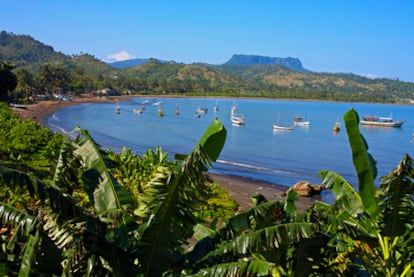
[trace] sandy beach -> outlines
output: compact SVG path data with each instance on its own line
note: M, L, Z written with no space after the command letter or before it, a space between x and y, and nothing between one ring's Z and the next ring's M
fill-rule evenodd
M244 210L251 207L251 202L250 197L257 194L262 194L267 200L283 200L283 194L288 188L285 186L241 177L208 173L212 181L218 184L229 192L230 196L236 200L239 205L239 210ZM71 101L60 101L56 100L40 101L31 105L25 109L19 108L11 108L20 118L33 120L43 125L43 119L52 114L59 109L71 105L83 103L115 102L124 101L133 97L141 97L126 95L124 96L94 97L84 96L75 98ZM313 202L320 199L318 195L311 197L300 197L300 200L296 204L298 209L303 210Z

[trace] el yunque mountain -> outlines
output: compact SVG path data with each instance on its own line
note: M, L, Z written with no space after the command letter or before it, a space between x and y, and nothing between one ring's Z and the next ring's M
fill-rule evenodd
M82 53L73 55L69 55L55 51L53 47L46 45L28 35L17 35L3 30L0 34L0 61L9 63L15 66L15 71L25 70L35 75L39 73L45 65L55 66L70 72L71 82L79 85L70 87L72 91L81 92L111 87L120 94L127 93L154 94L178 93L182 95L192 95L244 97L259 97L340 101L399 103L412 103L414 98L414 83L385 78L371 79L351 73L317 73L305 68L299 58L289 57L285 58L251 55L235 54L225 63L216 65L199 62L188 64L171 61L164 61L153 58L143 58L111 63L106 63L89 54Z

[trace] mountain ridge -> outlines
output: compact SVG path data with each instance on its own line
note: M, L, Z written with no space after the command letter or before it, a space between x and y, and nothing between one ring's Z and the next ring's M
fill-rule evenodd
M217 64L218 66L222 65L241 66L246 66L259 64L268 65L276 65L283 66L291 70L301 72L306 72L310 71L303 67L301 62L299 58L288 57L284 58L278 57L273 57L257 55L233 54L231 58L226 62L222 64ZM154 58L136 58L122 61L110 62L106 63L111 66L118 69L122 69L139 66L150 61L150 60ZM167 61L157 60L162 63L167 63ZM194 64L207 64L205 63L191 63ZM208 64L211 66L216 66L212 64ZM168 61L173 63L176 61Z
M128 93L140 92L149 93L182 93L215 94L227 96L245 96L299 99L320 99L344 101L369 102L398 102L402 99L414 103L414 83L384 78L370 79L366 77L350 73L318 73L305 69L298 58L282 58L252 55L235 54L225 63L218 65L203 63L184 64L173 61L161 61L154 58L143 60L139 66L117 69L89 54L69 55L54 51L53 47L44 44L27 35L17 35L3 31L0 34L0 61L6 61L35 74L45 65L51 65L57 68L63 68L78 77L76 85L82 91L81 87L97 89L109 86Z

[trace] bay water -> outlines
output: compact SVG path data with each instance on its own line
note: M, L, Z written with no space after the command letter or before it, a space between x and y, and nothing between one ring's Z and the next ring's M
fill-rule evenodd
M136 97L120 103L89 103L69 106L59 110L45 120L46 125L52 130L66 133L78 126L89 131L92 137L104 148L110 148L118 152L125 146L142 155L148 148L155 149L158 145L172 157L175 153L186 154L191 151L212 121L217 118L222 121L227 131L227 138L221 155L210 171L215 173L240 176L281 185L288 187L301 180L305 180L317 184L321 182L318 171L322 169L336 171L353 185L358 185L345 127L342 117L349 109L355 109L361 117L365 115L393 116L394 120L405 120L402 128L359 127L368 144L369 151L377 162L378 174L376 181L378 185L380 177L386 175L396 167L405 154L414 155L414 105L402 105L330 102L257 99L207 98L148 98ZM295 126L293 130L273 130L273 124L292 126L295 115L310 121L310 126ZM246 124L241 126L231 124L231 107L236 105L238 114L244 115ZM207 108L208 112L196 118L195 113L198 108ZM341 131L334 133L333 127L338 119L342 123ZM142 105L146 109L140 114L134 113L132 109L139 109ZM164 116L159 118L157 110L161 106L164 111ZM118 115L114 110L117 104L122 110ZM177 107L180 111L179 115L173 114ZM213 110L217 104L218 110Z

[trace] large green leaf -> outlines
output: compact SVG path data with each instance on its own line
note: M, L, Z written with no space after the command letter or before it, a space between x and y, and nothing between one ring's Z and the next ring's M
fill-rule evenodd
M81 130L82 138L79 140L79 144L74 153L80 157L81 157L83 169L82 180L88 187L90 193L92 193L92 201L93 201L96 213L102 217L107 217L107 214L113 212L119 212L134 204L134 200L130 194L126 190L126 189L119 185L109 172L104 159L101 154L100 150L86 131Z
M357 173L359 184L359 193L366 210L374 219L378 214L378 204L375 197L376 195L376 190L374 182L376 171L374 160L371 155L367 152L368 148L365 140L361 134L358 127L359 119L356 111L352 109L344 115L344 119L350 144L352 151L353 162Z
M331 206L331 211L340 212L338 211L344 210L348 211L351 215L355 216L364 211L364 207L360 196L348 182L342 177L338 174L332 171L320 170L319 173L322 179L322 183L325 188L330 190L334 193L336 198L335 202Z
M414 195L414 185L413 181L414 177L414 163L410 156L406 154L396 169L391 172L388 176L383 177L380 185L382 202L380 204L381 209L383 212L383 217L382 221L384 225L383 230L384 235L392 238L403 235L408 231L406 227L412 224L413 212L414 212L412 203Z
M207 276L216 277L241 276L276 276L273 274L281 274L278 269L280 269L274 264L270 262L264 261L258 261L256 260L250 261L248 259L230 263L223 263L209 268L205 268L201 269L198 273L188 276Z
M30 235L29 239L26 244L24 254L22 259L18 277L22 277L27 276L27 277L31 276L32 272L31 271L34 266L35 259L36 255L37 245L38 245L40 236L39 231L36 231L35 235Z
M313 232L313 223L297 222L295 223L280 224L260 229L238 236L233 239L229 239L221 242L218 247L208 253L194 264L194 268L201 267L208 267L225 262L235 261L241 257L248 257L256 253L265 253L269 251L277 253L283 252L294 244L299 242L304 238L308 238L312 236ZM271 261L276 263L282 261Z
M211 160L215 160L219 155L224 144L226 132L221 122L217 118L209 127L194 149L171 174L167 180L168 189L168 193L162 195L162 202L158 204L154 210L154 214L147 223L142 234L139 251L140 251L140 261L143 265L143 272L146 276L151 275L159 275L166 271L178 260L180 247L193 233L193 227L195 224L194 217L189 213L189 209L207 189L205 185L205 174L209 165Z
M209 157L211 161L216 161L218 158L224 145L226 138L227 132L220 120L216 118L210 125L201 138L198 143L202 146L204 151Z

